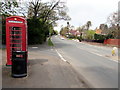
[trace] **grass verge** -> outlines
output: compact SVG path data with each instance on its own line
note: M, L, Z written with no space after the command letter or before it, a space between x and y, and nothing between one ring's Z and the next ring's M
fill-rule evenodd
M48 41L48 46L54 46L54 45L51 40L51 38L49 38Z
M70 38L68 38L68 40L73 40Z

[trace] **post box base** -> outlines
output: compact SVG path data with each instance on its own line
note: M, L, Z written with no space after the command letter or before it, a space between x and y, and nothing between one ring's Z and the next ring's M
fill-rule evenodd
M27 76L26 72L25 74L12 74L11 76L15 78L19 78L26 77Z

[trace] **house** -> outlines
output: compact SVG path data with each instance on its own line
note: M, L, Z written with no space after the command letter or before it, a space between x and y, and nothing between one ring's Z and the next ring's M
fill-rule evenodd
M70 34L74 36L80 36L80 32L77 30L70 30L69 33Z
M102 30L100 29L96 29L95 32L97 34L102 34Z

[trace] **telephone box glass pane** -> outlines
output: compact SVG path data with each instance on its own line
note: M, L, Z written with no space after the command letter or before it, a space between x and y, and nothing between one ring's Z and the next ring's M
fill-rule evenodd
M11 40L12 43L21 43L21 40L13 40L15 39Z
M11 31L10 35L11 34L21 34L21 32L19 31Z
M20 30L21 30L21 27L10 27L10 30L15 30L13 31Z
M21 48L22 44L21 46L22 42L22 31L21 27L10 27L10 31L11 37L10 35L11 41L11 46L10 44L12 51L17 51L21 50L22 46Z

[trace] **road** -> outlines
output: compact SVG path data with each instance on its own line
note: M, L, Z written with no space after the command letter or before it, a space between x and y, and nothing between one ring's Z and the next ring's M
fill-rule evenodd
M48 43L45 43L41 45L29 45L28 50L28 62L27 69L28 67L27 73L27 77L21 78L12 78L11 75L11 67L7 67L5 66L6 62L6 54L5 56L6 50L3 50L2 53L3 53L2 58L3 62L2 69L2 88L27 88L31 90L31 88L88 88L88 85L84 83L84 82L79 75L70 64L67 63L62 61L59 57L55 50L51 47L46 44ZM1 52L0 54L1 56Z
M83 78L91 87L96 88L118 88L118 62L115 60L111 60L114 59L110 57L112 48L108 47L103 47L95 46L87 44L81 43L82 42L77 42L70 40L64 39L66 40L61 40L60 36L54 36L53 35L52 40L55 46L55 48L57 52L60 56L63 59L68 61L74 68Z

